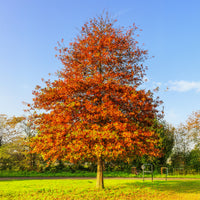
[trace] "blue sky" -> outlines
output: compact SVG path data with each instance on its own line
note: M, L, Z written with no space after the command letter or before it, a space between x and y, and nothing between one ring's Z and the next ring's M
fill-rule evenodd
M134 23L144 30L140 33L139 42L145 44L144 48L149 50L149 56L155 56L155 58L150 59L145 63L149 68L147 72L148 81L144 86L148 88L153 88L160 85L160 91L157 93L164 102L165 118L171 124L176 125L185 121L192 112L200 109L200 11L200 1L188 0L103 0L72 0L5 0L7 1L0 0L0 113L10 115L22 115L24 107L21 101L31 102L32 97L32 92L37 84L41 85L41 78L48 78L48 73L53 73L62 68L61 64L55 57L56 52L54 48L63 37L66 45L74 39L81 27L88 19L101 14L104 10L118 20L117 25L126 27ZM165 91L168 86L168 91Z

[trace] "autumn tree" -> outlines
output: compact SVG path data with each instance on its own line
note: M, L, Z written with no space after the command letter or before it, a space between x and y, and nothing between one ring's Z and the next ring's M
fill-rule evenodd
M152 91L146 91L140 87L143 82L146 69L142 64L147 57L147 51L139 47L135 35L137 27L134 25L128 29L115 27L115 21L106 16L102 16L92 19L84 25L75 40L66 47L62 43L58 45L58 57L61 61L63 65L63 69L57 72L58 79L45 81L46 87L35 86L33 104L29 105L29 110L35 111L31 118L34 121L38 134L32 141L33 152L39 153L43 155L44 159L53 161L60 160L66 160L73 163L88 161L97 163L97 188L103 188L103 162L115 159L126 159L134 155L141 155L159 156L159 148L157 148L159 141L159 136L152 127L155 119L159 117L158 107L161 103L159 99L154 99Z
M191 140L196 144L200 144L200 110L197 111L192 113L188 118L186 122L186 128L189 134L188 135Z

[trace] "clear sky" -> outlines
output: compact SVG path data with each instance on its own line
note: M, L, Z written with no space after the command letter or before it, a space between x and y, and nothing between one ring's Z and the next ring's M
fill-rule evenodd
M88 19L101 14L104 10L118 20L117 25L126 27L134 23L143 30L140 34L139 40L141 45L145 44L144 48L149 50L149 56L155 56L155 58L149 60L145 63L150 68L147 72L148 81L144 86L152 88L160 85L160 92L157 93L164 102L165 118L171 124L176 125L185 121L192 112L200 109L200 5L200 1L195 0L122 0L39 0L0 0L0 114L14 115L18 116L23 114L24 107L22 101L29 102L33 99L32 92L37 84L41 85L41 78L48 78L48 73L53 73L62 68L61 64L55 57L56 52L54 48L63 37L66 47L78 33L81 27ZM164 90L169 87L167 92Z

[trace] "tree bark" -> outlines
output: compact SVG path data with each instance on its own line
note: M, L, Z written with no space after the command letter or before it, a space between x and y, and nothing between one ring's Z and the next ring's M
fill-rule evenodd
M0 136L0 148L2 146L2 142L3 136Z
M103 173L103 161L101 157L99 157L97 161L97 181L96 185L97 189L103 189L104 188Z

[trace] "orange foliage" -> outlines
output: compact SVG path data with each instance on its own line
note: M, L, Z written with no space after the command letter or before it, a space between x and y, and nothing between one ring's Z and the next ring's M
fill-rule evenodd
M193 112L192 115L190 115L187 121L188 128L192 129L193 128L199 129L200 131L200 109L199 111Z
M99 17L91 20L83 26L79 36L76 37L74 42L70 43L69 48L63 47L59 42L57 50L59 54L57 56L61 61L64 66L62 70L58 72L58 79L53 81L46 81L46 87L42 88L38 85L33 93L35 95L34 102L29 108L40 112L35 112L32 118L38 130L38 134L31 143L35 152L41 153L45 159L55 160L60 159L67 160L71 162L82 161L97 161L98 156L108 161L117 158L124 158L134 155L143 155L158 156L159 150L157 146L159 141L159 137L152 128L155 118L159 117L157 109L161 102L157 99L153 99L153 93L138 88L143 82L146 68L141 64L147 57L147 51L138 47L137 42L134 38L134 34L137 27L134 25L127 30L114 27L115 22L107 18Z
M192 113L187 120L186 123L185 129L188 130L189 134L188 137L194 141L195 142L199 143L200 139L200 110L197 111Z

